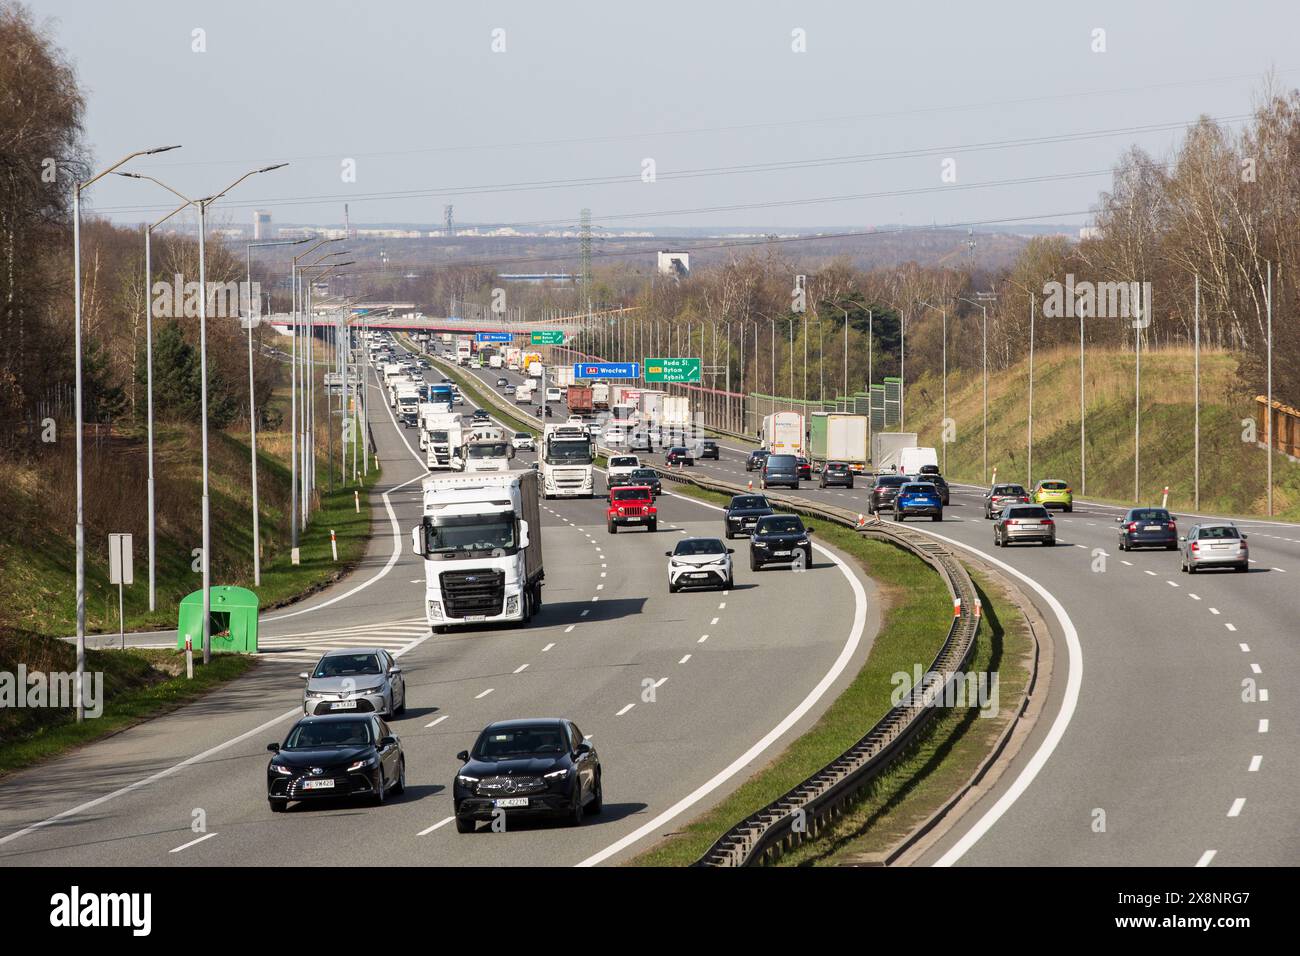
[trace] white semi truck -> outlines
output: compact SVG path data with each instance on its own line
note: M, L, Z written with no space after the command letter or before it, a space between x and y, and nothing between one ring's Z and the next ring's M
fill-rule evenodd
M396 414L399 422L407 427L417 427L419 423L419 413L420 395L419 386L413 382L407 381L398 381L395 386L396 402Z
M539 472L542 483L542 494L549 499L555 497L592 497L594 493L593 476L594 444L583 422L545 424L539 455Z
M422 445L425 451L427 467L431 470L462 470L464 464L460 454L464 439L461 416L452 412L442 403L429 403L421 407L428 410L422 413Z
M762 446L772 454L805 455L805 433L804 416L799 413L786 411L767 415L762 420Z
M541 606L544 572L536 471L431 476L423 482L423 519L411 532L413 550L425 560L425 614L430 627L439 634L450 627L478 624L527 623Z
M509 471L515 454L513 444L499 425L477 425L472 428L470 439L464 444L461 454L464 472L502 472Z

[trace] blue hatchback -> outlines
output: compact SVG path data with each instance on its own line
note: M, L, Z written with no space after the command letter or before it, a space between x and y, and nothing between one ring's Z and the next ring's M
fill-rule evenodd
M901 487L894 502L894 521L902 521L911 516L930 516L933 521L941 521L943 512L942 498L936 487L932 483L908 482Z

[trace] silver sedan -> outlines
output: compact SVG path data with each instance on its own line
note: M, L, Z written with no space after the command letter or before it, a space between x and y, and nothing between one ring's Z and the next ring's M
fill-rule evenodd
M299 675L306 683L303 698L304 715L311 716L338 713L380 713L386 720L403 713L406 706L406 691L401 669L390 654L381 648L348 648L328 651L318 662L313 670Z
M1249 571L1249 553L1246 534L1241 532L1229 521L1194 525L1185 536L1180 537L1181 570L1188 573L1194 573L1202 568L1217 567L1232 567L1241 572Z

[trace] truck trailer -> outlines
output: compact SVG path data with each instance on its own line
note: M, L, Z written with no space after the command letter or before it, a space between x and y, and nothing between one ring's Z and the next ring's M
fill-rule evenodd
M828 461L841 461L847 463L854 472L861 473L868 467L869 455L869 423L866 415L819 412L814 412L811 416L810 460L815 467L823 466Z
M900 454L903 449L917 447L917 434L900 432L874 432L872 438L872 468L877 473L889 473L897 471L900 464Z

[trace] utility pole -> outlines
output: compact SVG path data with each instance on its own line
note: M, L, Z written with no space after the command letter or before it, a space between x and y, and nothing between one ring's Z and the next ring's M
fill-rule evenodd
M1200 435L1200 395L1199 388L1200 366L1200 347L1199 324L1200 303L1199 296L1199 273L1194 278L1194 510L1199 512L1199 471Z
M1026 486L1032 490L1032 461L1033 439L1033 379L1034 357L1034 343L1036 300L1031 292L1030 297L1031 312L1030 319L1029 354L1028 411L1027 418L1028 433L1027 440L1027 477Z

